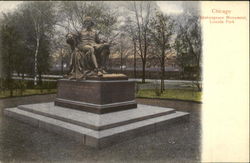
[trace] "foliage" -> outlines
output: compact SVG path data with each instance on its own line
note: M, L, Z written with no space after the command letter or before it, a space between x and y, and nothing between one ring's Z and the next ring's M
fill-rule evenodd
M104 2L97 1L99 2L85 2L75 1L71 1L69 2L61 2L59 5L60 21L60 25L68 31L66 32L71 32L76 33L81 31L84 27L84 23L85 17L89 16L92 17L92 18L95 23L95 28L98 32L100 34L104 36L104 40L106 40L111 41L114 34L113 32L118 27L116 26L117 20L116 12L114 9L110 9Z
M179 25L179 31L178 31L175 43L175 47L177 54L177 62L179 65L183 70L187 67L193 67L195 71L192 74L193 80L196 81L195 83L199 90L202 90L198 81L201 80L201 66L202 46L201 30L199 18L196 16L191 16L186 18L188 19L184 25L180 24ZM182 72L185 73L185 71Z
M66 47L65 38L66 33L71 32L77 33L84 28L84 21L86 16L91 16L95 23L95 28L102 37L101 39L111 42L112 41L116 42L111 50L120 53L120 64L126 64L126 58L129 54L133 54L134 58L134 77L138 76L142 77L142 81L144 84L147 73L145 72L149 62L150 57L155 57L159 59L157 66L161 65L161 92L164 92L164 79L168 78L168 72L165 72L165 64L168 58L168 54L172 53L174 49L177 55L177 62L186 75L189 70L191 78L188 79L194 80L194 84L201 90L201 87L198 82L201 78L201 65L202 43L200 22L198 17L187 13L171 17L159 12L159 8L155 7L156 3L149 1L143 1L126 2L125 8L129 11L120 14L120 8L113 8L106 2L73 1L69 2L64 1L62 2L24 2L14 10L8 13L4 13L3 19L0 25L0 51L1 67L3 80L6 87L11 93L17 86L21 88L22 92L31 87L32 81L27 82L21 81L17 83L10 78L15 72L20 78L26 75L40 77L38 89L43 90L44 86L44 81L42 81L42 74L48 74L51 66L52 53L54 58L61 61L61 74L63 74L63 64L66 63L70 56L64 54L69 54ZM142 65L142 71L136 71L136 59L138 55L140 57ZM176 21L178 26L174 26L173 18ZM175 38L173 48L172 44L174 36Z
M33 70L35 75L39 74L39 78L41 83L41 74L48 72L50 65L50 53L51 47L50 49L51 40L53 36L54 32L54 24L56 23L54 7L53 3L47 2L24 2L19 8L19 21L20 31L23 35L23 39L25 43L25 46L29 49L29 53L34 56L34 60L32 61L34 66Z
M101 42L109 42L111 45L117 35L117 28L118 22L116 10L115 8L110 8L107 3L98 1L98 2L68 1L69 2L63 1L65 2L58 2L56 6L57 6L57 36L60 35L54 41L57 45L55 45L55 50L57 54L54 55L54 60L61 61L61 74L63 74L63 63L67 63L69 66L70 54L68 45L62 44L65 43L65 35L68 33L72 33L77 34L85 28L84 21L86 17L90 16L94 22L94 28L99 36ZM59 38L62 41L58 42ZM63 47L60 46L63 45Z
M54 11L53 4L48 2L25 2L17 8L14 12L3 14L5 15L3 23L1 25L1 30L0 32L2 36L1 45L1 51L5 51L2 54L3 63L11 66L3 66L4 69L8 69L9 75L10 77L15 71L18 75L31 74L38 74L40 75L49 72L50 62L51 39L53 35L55 20L55 15ZM3 57L9 54L9 57Z
M149 1L145 2L135 2L135 1L131 3L131 8L130 8L134 15L134 21L131 21L132 28L129 28L133 30L135 35L136 36L132 39L136 40L138 47L138 53L141 59L142 63L142 72L143 70L142 81L144 84L145 80L145 71L148 55L148 48L150 44L149 28L150 18L151 18L153 13L152 2Z
M17 61L18 57L20 54L20 36L18 32L17 31L15 24L13 24L12 14L4 14L4 18L5 18L0 27L1 41L1 50L0 48L1 53L2 67L1 66L2 71L2 75L3 79L7 81L6 88L10 90L10 96L14 95L13 94L13 85L12 74L17 66Z
M134 24L130 17L126 17L125 21L123 26L120 27L121 31L122 31L127 34L128 38L131 40L133 47L133 53L134 61L133 59L134 65L134 78L138 77L137 76L136 69L136 61L137 63L136 59L138 54L138 46L137 48L138 42L137 44L138 37L136 31L136 27L135 22Z
M152 53L154 58L155 57L159 59L159 61L161 69L161 91L162 93L165 88L164 88L165 68L165 64L167 57L167 53L168 55L171 50L171 41L173 33L173 27L174 23L173 19L169 16L167 16L162 13L158 12L155 17L151 18L150 23L150 28L149 32L154 42L151 44L153 45L151 49L151 55ZM167 52L168 50L168 54Z

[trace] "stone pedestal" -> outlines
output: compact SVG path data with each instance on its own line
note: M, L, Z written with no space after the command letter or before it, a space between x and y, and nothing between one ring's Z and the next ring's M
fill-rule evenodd
M58 81L58 89L57 96L55 101L55 105L75 109L95 113L100 114L117 111L136 108L137 106L135 99L135 82L126 80L87 80L79 81L63 79Z
M101 148L148 133L155 132L175 123L178 122L189 119L189 113L176 111L174 108L166 108L146 105L136 104L135 99L135 82L122 78L116 78L113 76L108 76L109 80L88 80L78 81L62 79L58 81L58 91L56 99L54 103L45 103L19 106L15 108L7 108L3 110L5 115L16 119L34 126L72 138L84 145Z
M73 139L84 145L85 145L97 148L103 148L132 138L150 133L154 133L178 122L186 122L189 118L189 114L184 112L175 111L174 109L138 104L138 108L103 114L98 114L57 106L52 103L43 103L39 104L35 104L18 106L17 108L8 108L4 110L4 114L8 116L29 124L33 126L41 128Z

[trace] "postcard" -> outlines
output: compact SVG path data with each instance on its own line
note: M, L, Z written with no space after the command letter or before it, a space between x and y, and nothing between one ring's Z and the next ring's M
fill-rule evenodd
M0 162L129 162L249 162L249 1L54 1L0 1Z

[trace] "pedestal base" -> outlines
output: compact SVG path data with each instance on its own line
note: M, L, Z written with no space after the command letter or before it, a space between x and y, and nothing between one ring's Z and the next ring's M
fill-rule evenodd
M178 112L173 109L137 104L139 108L104 114L95 114L83 111L75 110L57 106L52 103L43 103L41 104L23 105L16 108L8 108L4 110L4 114L8 116L30 124L37 127L66 136L70 137L85 145L94 147L101 148L147 133L151 133L164 128L168 125L181 120L189 120L189 114L184 112Z
M100 114L118 111L129 109L132 109L137 107L135 100L135 82L126 80L109 80L105 81L95 80L87 80L79 81L63 79L58 81L58 89L57 96L55 101L55 105L75 109L95 113Z

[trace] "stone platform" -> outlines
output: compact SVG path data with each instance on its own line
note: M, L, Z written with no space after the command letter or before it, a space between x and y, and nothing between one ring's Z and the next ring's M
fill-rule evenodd
M119 80L80 80L80 81L64 79L58 80L57 87L57 96L55 100L55 105L75 109L90 112L98 114L102 114L112 112L123 110L136 108L137 106L135 100L135 82L133 81L124 80L124 78L119 78ZM111 75L110 79L113 76Z
M54 105L54 103L40 103L42 104L22 105L15 108L8 108L4 110L4 114L8 116L30 124L34 126L72 138L85 145L98 148L102 148L140 135L144 135L146 133L152 133L160 129L167 127L167 125L184 120L189 120L189 113L176 111L171 108L167 108L145 105L138 104L137 108L104 114L99 114L71 109Z

